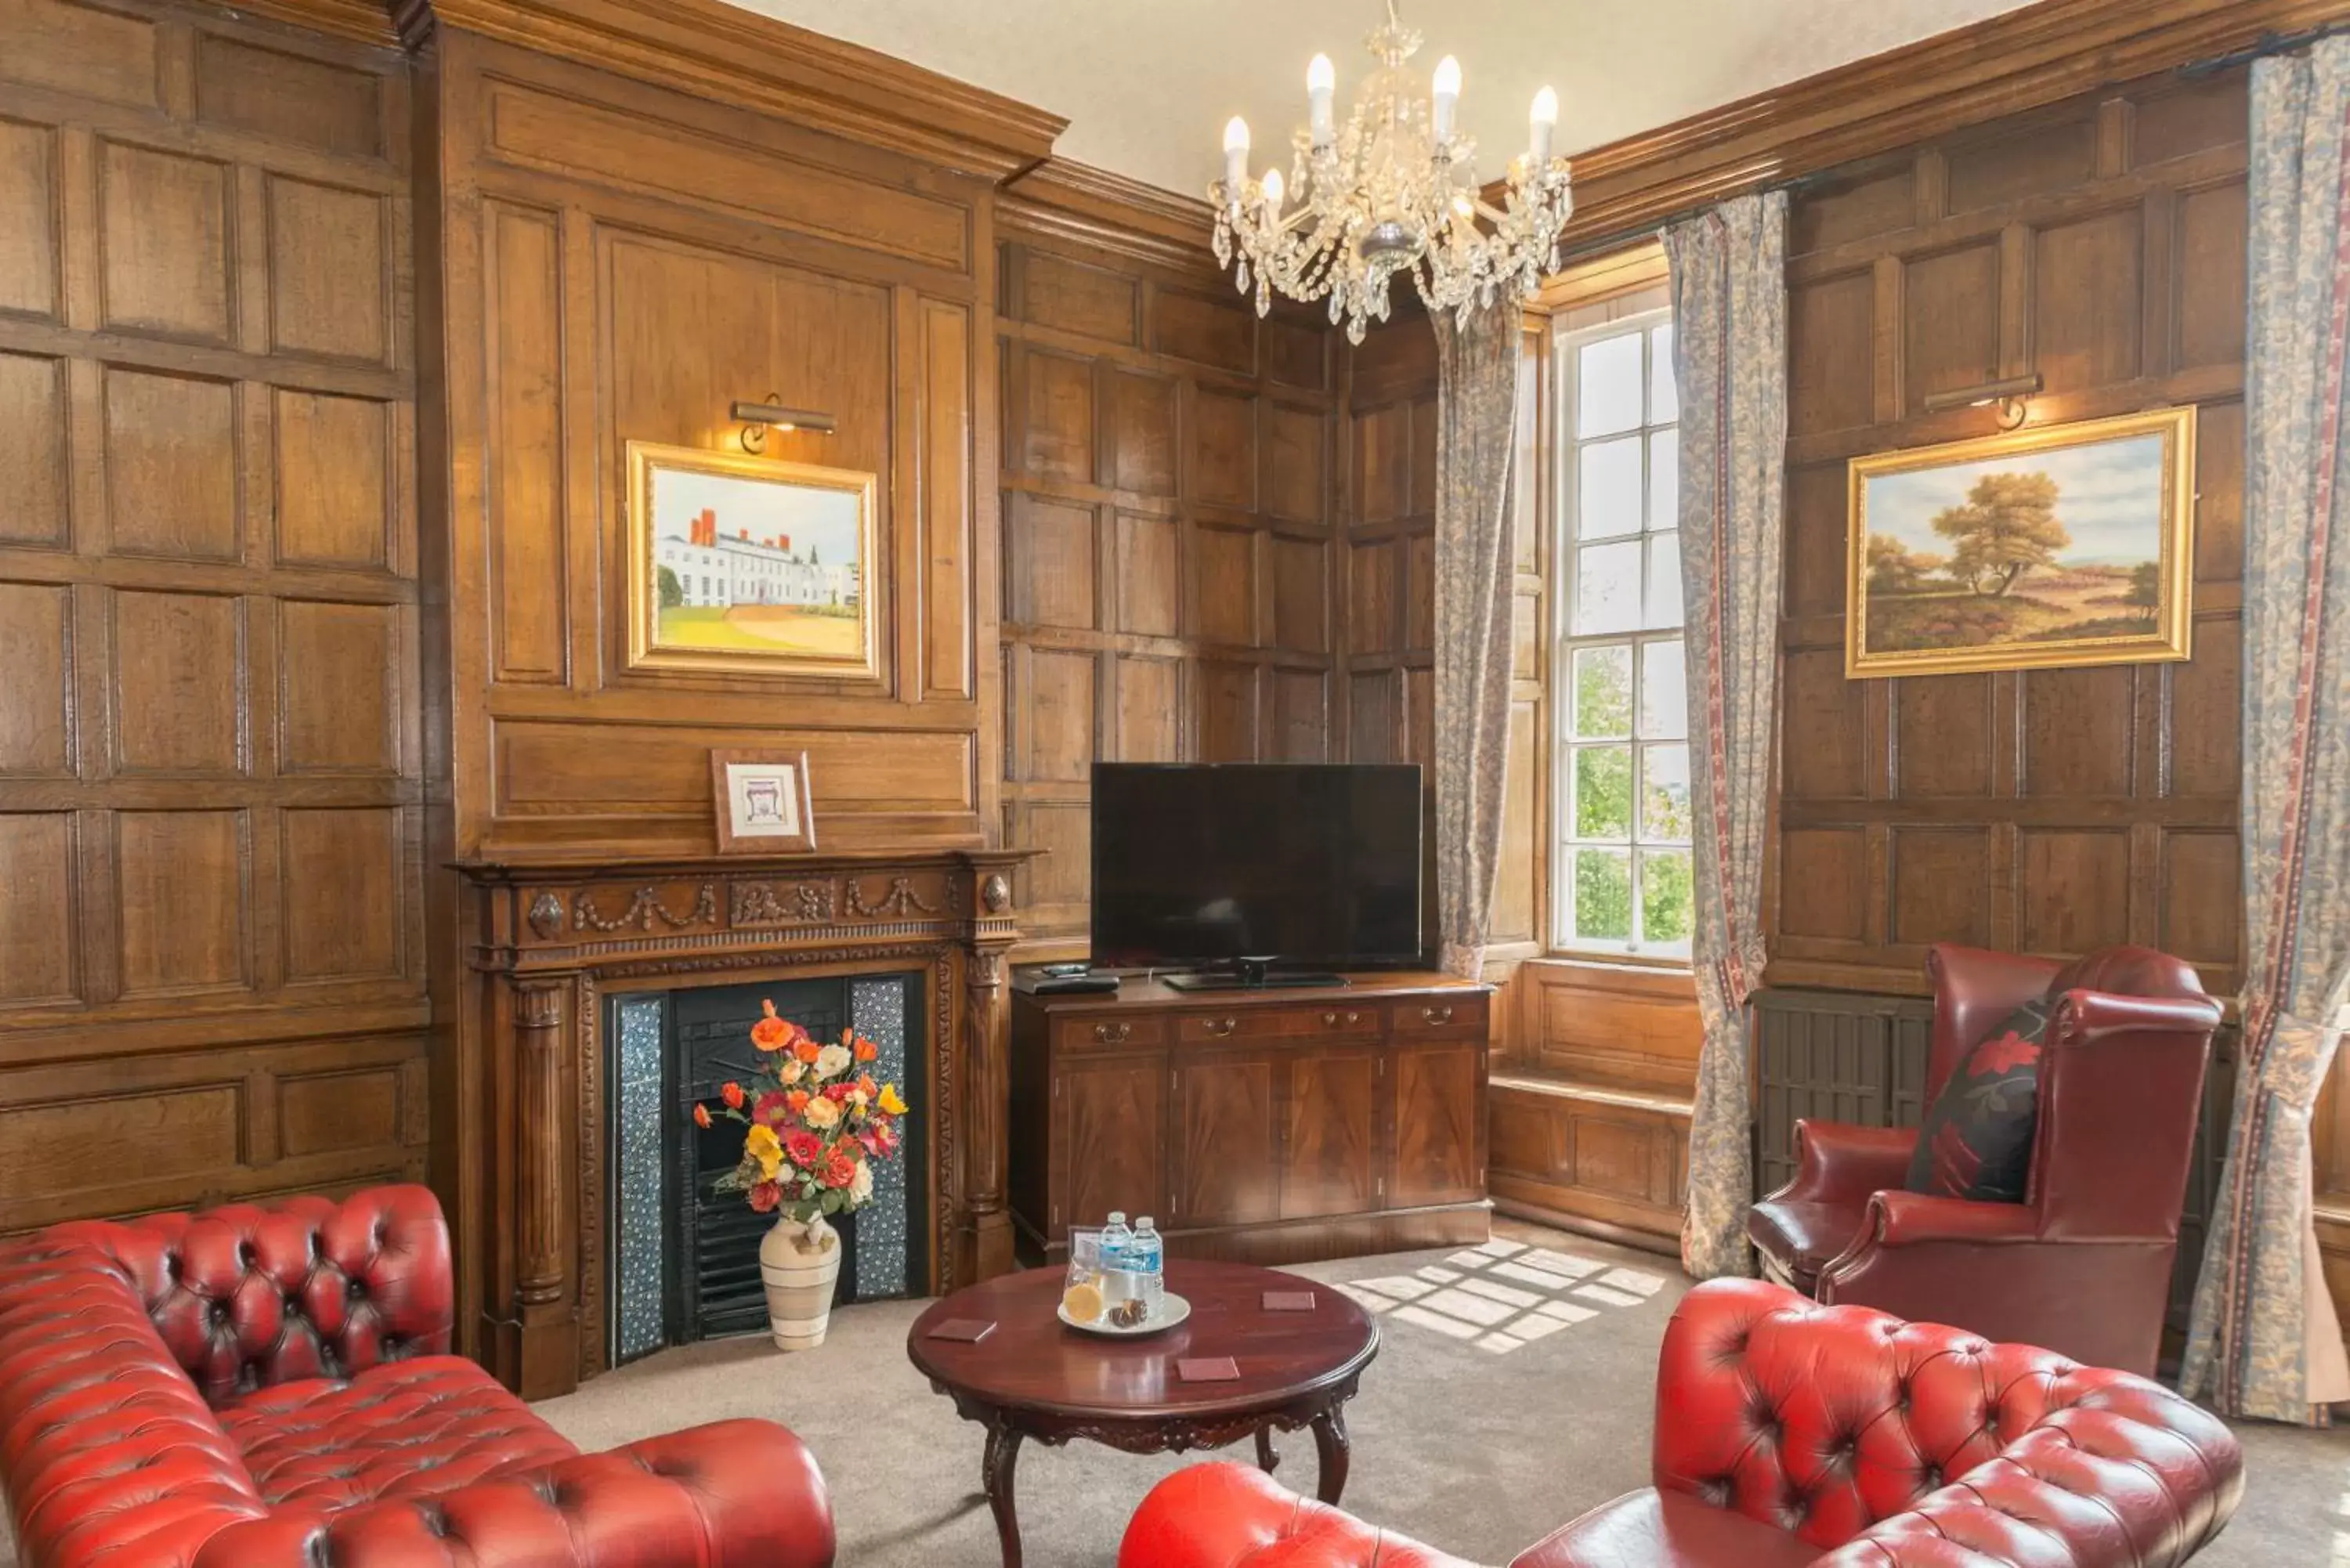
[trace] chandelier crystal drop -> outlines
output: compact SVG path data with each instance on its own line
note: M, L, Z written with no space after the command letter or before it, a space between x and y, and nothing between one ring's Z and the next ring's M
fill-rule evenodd
M1557 99L1547 86L1534 97L1527 151L1510 161L1502 207L1485 201L1473 171L1474 140L1455 130L1461 70L1446 56L1425 83L1405 66L1423 42L1419 32L1404 26L1388 0L1388 20L1367 36L1367 47L1378 61L1343 126L1334 117L1335 72L1327 57L1316 55L1307 72L1309 124L1295 133L1291 172L1270 167L1261 180L1249 176L1249 128L1236 116L1224 130L1225 178L1208 188L1216 213L1213 248L1219 265L1234 265L1235 286L1264 316L1275 293L1302 302L1327 298L1330 321L1346 323L1349 342L1360 343L1369 321L1388 319L1390 281L1408 273L1430 311L1451 311L1463 326L1474 311L1531 295L1555 266L1559 242L1573 208L1569 161L1550 156Z

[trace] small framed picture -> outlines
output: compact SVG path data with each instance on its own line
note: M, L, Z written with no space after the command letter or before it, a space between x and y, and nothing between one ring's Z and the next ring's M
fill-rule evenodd
M723 855L812 851L816 846L808 769L806 752L718 749L711 753L718 848Z

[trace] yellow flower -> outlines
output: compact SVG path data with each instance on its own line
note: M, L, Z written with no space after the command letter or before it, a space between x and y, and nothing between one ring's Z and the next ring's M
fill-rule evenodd
M883 1085L879 1102L880 1109L887 1114L899 1115L905 1113L908 1108L894 1084Z
M745 1153L759 1163L764 1179L773 1180L777 1174L783 1156L780 1141L772 1127L763 1123L754 1123L745 1137Z
M828 1098L818 1096L810 1101L804 1113L806 1119L811 1127L819 1129L830 1128L839 1121L841 1113L838 1106Z

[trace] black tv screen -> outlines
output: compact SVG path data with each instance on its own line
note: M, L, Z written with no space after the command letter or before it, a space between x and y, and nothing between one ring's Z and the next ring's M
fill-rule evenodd
M1338 968L1411 962L1421 955L1421 784L1417 764L1097 764L1092 773L1092 962L1102 967L1168 967L1267 957L1285 965Z

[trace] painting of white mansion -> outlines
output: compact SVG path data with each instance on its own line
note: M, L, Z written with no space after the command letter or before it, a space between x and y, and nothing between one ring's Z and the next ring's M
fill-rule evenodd
M870 672L875 654L864 600L865 555L870 546L872 476L696 451L631 443L631 460L644 524L639 537L638 625L648 634L639 652L657 662Z

